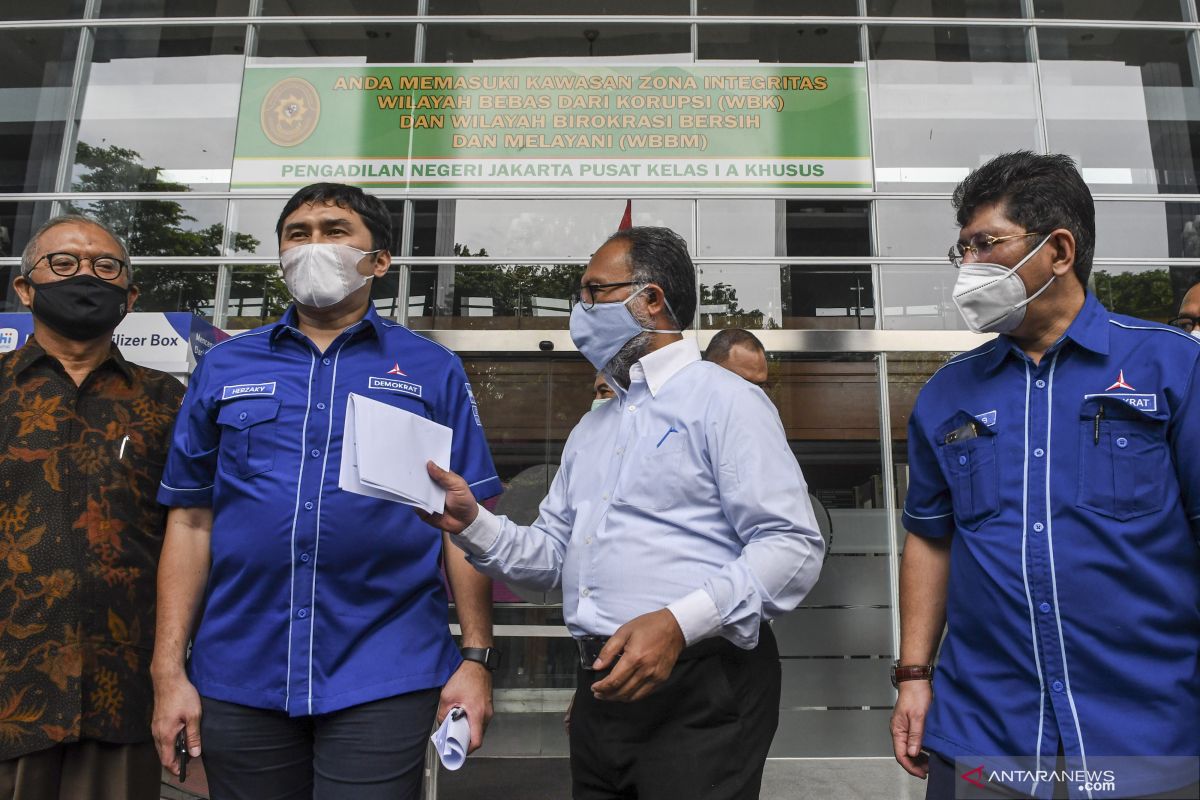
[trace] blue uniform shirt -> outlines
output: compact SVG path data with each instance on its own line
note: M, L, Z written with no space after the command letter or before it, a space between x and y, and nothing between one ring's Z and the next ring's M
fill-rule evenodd
M905 528L923 537L952 536L946 636L941 648L924 743L951 758L994 755L1031 756L1041 769L1053 770L1060 741L1071 768L1098 768L1108 756L1195 756L1200 754L1200 500L1200 341L1172 328L1110 313L1091 294L1063 337L1035 364L1005 335L949 362L931 378L920 394L909 422L910 483L904 513ZM1164 768L1116 775L1121 796L1173 788L1196 778ZM1049 786L1023 786L1042 797Z
M181 408L158 499L174 507L213 507L212 567L189 666L192 681L203 696L298 715L319 714L386 697L442 685L461 661L447 627L447 602L439 570L441 533L420 521L410 507L339 490L338 483L347 398L350 391L416 413L454 429L450 468L466 477L477 497L490 497L500 491L471 390L457 356L400 325L381 320L374 310L338 336L323 354L297 330L294 306L278 323L248 332L213 347L198 365Z

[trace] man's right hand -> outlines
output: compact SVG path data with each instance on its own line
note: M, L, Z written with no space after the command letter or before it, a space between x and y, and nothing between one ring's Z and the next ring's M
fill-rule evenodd
M910 774L925 780L928 773L928 757L920 752L926 717L933 696L930 680L913 680L900 683L896 702L890 724L895 757L899 764Z
M201 706L199 694L181 671L177 676L154 679L154 710L152 724L152 733L162 765L175 775L179 776L179 766L175 750L176 737L181 729L186 729L186 740L190 756L194 758L201 755L200 721L201 715Z
M428 475L446 491L444 512L440 514L430 514L416 508L416 513L424 522L452 534L461 533L477 518L479 506L468 485L464 479L455 473L440 468L432 461L428 461L427 466Z

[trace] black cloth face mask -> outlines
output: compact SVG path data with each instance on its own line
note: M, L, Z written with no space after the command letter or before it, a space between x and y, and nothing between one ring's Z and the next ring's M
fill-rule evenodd
M56 281L41 283L30 282L35 288L32 311L36 318L61 335L76 341L89 341L113 332L127 313L129 289L90 275L82 274Z

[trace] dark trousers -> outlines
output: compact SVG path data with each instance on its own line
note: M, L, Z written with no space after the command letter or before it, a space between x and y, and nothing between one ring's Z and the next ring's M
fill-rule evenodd
M203 760L213 800L416 800L420 795L426 746L435 718L440 692L432 689L405 694L317 716L290 717L286 714L203 698L201 726Z
M707 800L751 800L758 798L766 756L778 724L781 678L777 646L769 627L763 625L758 648L746 652L722 640L715 652L690 658L686 650L667 681L651 696L633 703L595 700L589 686L609 674L580 669L570 728L571 768L574 800L612 800L620 798L643 800L679 800L686 797Z
M0 762L0 800L110 800L115 797L124 800L157 800L160 795L161 765L153 742L118 744L87 740L80 742L62 744Z

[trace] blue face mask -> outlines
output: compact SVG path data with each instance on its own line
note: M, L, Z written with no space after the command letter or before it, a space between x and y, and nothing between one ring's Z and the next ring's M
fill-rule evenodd
M682 333L678 330L667 330L642 327L628 308L628 304L647 287L643 286L623 302L597 303L588 310L579 302L572 308L570 318L570 332L572 340L577 348L597 370L602 370L630 339L643 332L662 333ZM667 302L668 311L674 315Z

